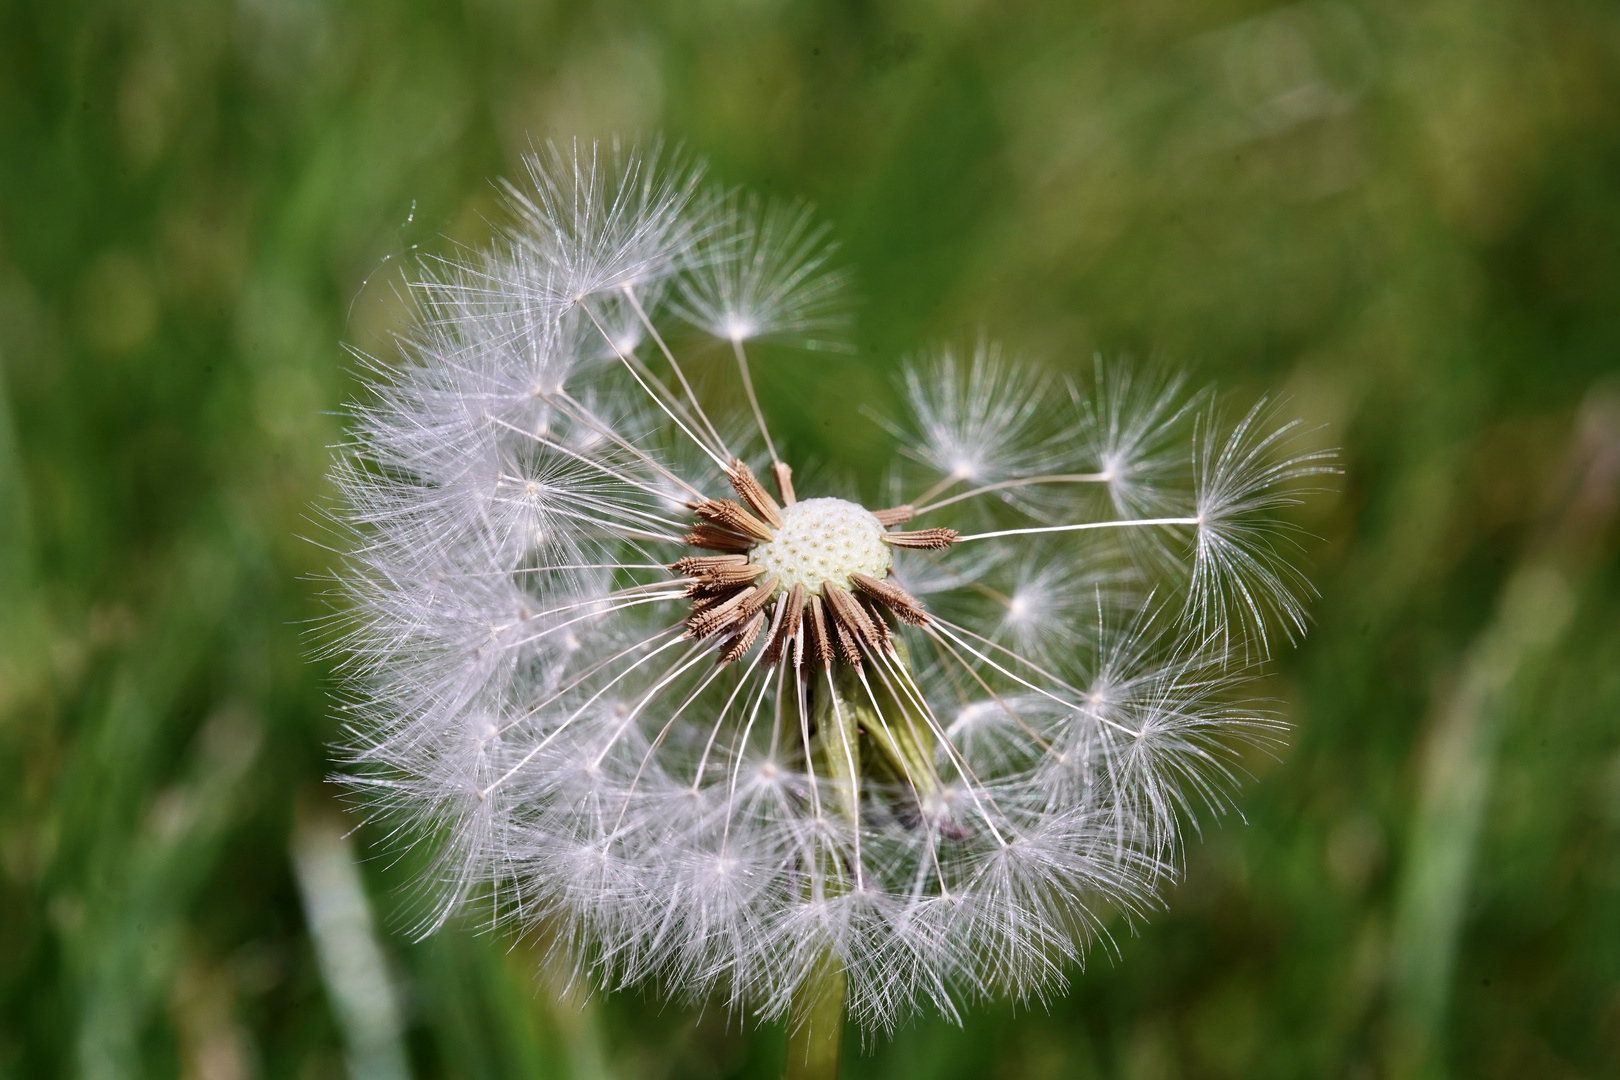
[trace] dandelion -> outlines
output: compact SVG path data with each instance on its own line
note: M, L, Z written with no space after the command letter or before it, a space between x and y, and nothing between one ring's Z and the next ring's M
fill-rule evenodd
M1182 827L1229 791L1236 744L1273 737L1275 724L1242 693L1275 627L1300 632L1304 581L1286 558L1275 513L1325 458L1295 449L1296 430L1260 406L1228 428L1209 397L1185 392L1181 379L1102 364L1087 385L1067 384L986 344L917 360L904 374L908 414L887 424L899 447L882 502L798 488L756 393L749 344L761 336L823 345L838 328L843 281L806 209L700 190L697 170L679 157L609 145L535 157L528 189L511 189L514 225L488 252L435 267L415 289L422 316L400 367L374 364L374 397L356 410L356 438L336 470L354 546L341 579L352 618L340 642L352 681L354 782L436 852L426 931L473 902L499 919L545 930L577 974L606 989L651 982L676 995L791 1019L793 1069L811 1076L835 1063L843 1017L882 1031L924 1006L956 1019L965 1003L999 994L1035 1000L1056 991L1111 912L1143 912L1175 872ZM707 336L720 348L692 353L671 343ZM833 423L865 422L855 401Z

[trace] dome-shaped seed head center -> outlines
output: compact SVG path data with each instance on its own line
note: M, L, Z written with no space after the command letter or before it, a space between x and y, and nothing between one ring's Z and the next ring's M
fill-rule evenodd
M883 541L884 527L870 511L855 503L835 498L816 498L801 501L781 509L782 524L773 540L756 546L750 553L750 561L762 565L779 579L779 593L786 594L797 584L802 584L808 592L816 592L826 580L846 589L851 589L850 574L861 573L883 581L891 567L891 551Z

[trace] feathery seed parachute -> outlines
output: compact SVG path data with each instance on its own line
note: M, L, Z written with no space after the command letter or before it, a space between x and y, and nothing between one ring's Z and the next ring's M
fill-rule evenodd
M354 441L335 471L353 544L342 575L354 783L437 852L428 929L475 900L498 919L544 925L577 969L605 988L650 981L673 993L780 1015L817 972L840 970L853 1019L886 1030L925 1002L954 1017L961 1003L986 995L1036 996L1057 989L1108 911L1145 909L1175 870L1179 830L1191 812L1224 799L1234 743L1274 737L1277 725L1243 696L1272 631L1300 632L1305 582L1285 556L1275 514L1325 462L1259 405L1234 423L1177 377L1103 365L1078 384L982 347L915 360L903 376L908 413L885 422L897 449L882 486L798 490L754 388L774 370L750 365L749 344L762 338L836 347L845 282L807 208L701 189L697 170L677 158L613 145L534 157L527 187L509 189L513 225L486 253L434 266L415 290L421 317L402 366L373 365L373 397L356 408ZM696 336L713 345L682 360L674 344ZM853 406L836 423L868 423Z

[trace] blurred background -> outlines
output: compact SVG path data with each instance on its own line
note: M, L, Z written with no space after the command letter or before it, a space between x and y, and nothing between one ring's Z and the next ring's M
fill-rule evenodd
M706 158L719 179L817 202L858 280L857 351L773 371L761 390L795 458L854 472L884 459L887 437L848 406L890 404L898 359L919 345L987 330L1016 350L1082 372L1096 351L1174 362L1248 400L1278 393L1344 452L1338 488L1300 511L1319 599L1310 638L1279 658L1267 688L1295 729L1276 756L1252 755L1237 814L1206 822L1164 911L1143 926L1118 921L1066 995L1032 1007L978 1007L961 1030L930 1019L847 1050L849 1077L1596 1077L1620 1074L1620 586L1614 517L1620 444L1620 7L1597 0L1350 0L1066 3L1059 0L623 0L5 0L0 5L0 1076L225 1080L772 1077L783 1067L784 1032L631 994L563 999L533 944L459 925L419 943L405 934L411 861L340 810L324 780L335 735L329 664L311 657L327 555L317 514L357 368L343 347L386 352L411 259L482 240L530 141L660 131Z

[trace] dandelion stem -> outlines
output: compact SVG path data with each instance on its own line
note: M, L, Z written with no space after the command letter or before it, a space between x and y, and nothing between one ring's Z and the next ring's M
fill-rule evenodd
M822 952L794 991L790 1011L790 1028L786 1080L835 1080L838 1076L846 992L846 976L843 964L829 949Z

